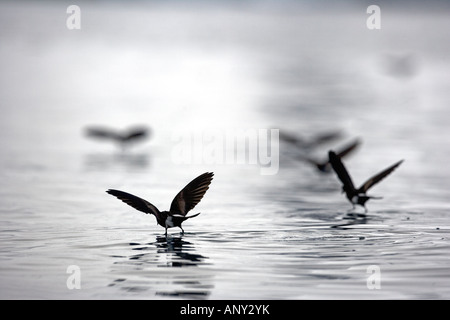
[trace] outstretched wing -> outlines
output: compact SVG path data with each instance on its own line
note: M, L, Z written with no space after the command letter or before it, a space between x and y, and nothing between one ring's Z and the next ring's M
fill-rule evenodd
M351 178L348 172L342 162L339 156L333 151L329 151L329 160L332 167L343 184L346 190L353 190L355 189Z
M357 139L345 146L336 153L336 155L340 158L341 158L352 152L357 146L361 143L359 139ZM303 156L302 156L298 158L305 161L306 161L313 165L320 167L322 167L327 166L329 162L329 158L325 160L320 161L309 157Z
M180 191L175 197L172 202L170 209L170 215L180 214L184 216L199 203L208 189L211 182L214 174L208 172L199 176L193 180Z
M123 139L127 141L136 140L141 138L145 138L149 134L149 130L148 129L143 127L140 128L136 127L138 128L133 128L129 130L127 134L124 135Z
M95 138L105 139L116 140L120 138L120 135L115 131L114 130L102 127L88 127L87 129L86 127L86 132L87 136Z
M284 141L295 145L304 143L304 140L299 137L287 132L280 130L279 134L279 138Z
M355 150L355 148L362 142L358 139L357 139L345 146L337 152L337 156L341 158L345 156Z
M327 143L338 138L342 135L340 131L336 131L324 132L317 134L309 140L307 141L298 136L288 133L284 131L280 131L279 135L280 139L284 141L298 146L299 147L307 149L314 148L322 144Z
M383 179L398 167L404 160L401 160L374 176L367 180L358 190L359 193L364 193L374 185Z
M318 134L314 137L313 137L309 143L312 146L317 146L324 143L327 143L336 139L342 136L342 132L340 131L331 131L327 132L323 132Z
M128 193L122 191L111 189L110 189L106 191L106 192L116 197L120 200L139 211L143 212L147 214L152 214L156 216L158 216L160 212L156 207L147 201L143 199Z

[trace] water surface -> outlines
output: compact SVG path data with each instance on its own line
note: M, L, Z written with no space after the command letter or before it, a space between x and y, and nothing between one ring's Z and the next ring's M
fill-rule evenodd
M82 30L66 29L66 6L52 2L42 4L2 2L0 13L0 62L1 66L0 171L0 299L433 299L450 298L450 229L449 206L450 172L446 159L450 151L449 70L448 10L403 10L383 6L382 30L367 30L365 7L319 8L297 5L165 5L151 2L125 7L118 4L82 4ZM342 130L343 138L314 150L314 156L324 157L329 148L335 148L358 136L363 142L360 149L345 161L357 186L374 173L403 158L403 165L370 192L384 199L369 201L367 217L348 215L350 207L335 176L322 174L297 159L300 152L285 142L279 144L280 167L276 175L262 175L259 165L230 163L178 163L173 157L174 137L181 134L223 132L229 129L281 129L309 138L326 130ZM109 188L121 189L143 197L165 211L178 191L192 179L206 171L216 172L209 191L193 212L202 214L184 224L185 235L172 228L167 239L153 217L139 213L104 192ZM89 124L102 124L121 128L137 123L152 127L152 138L123 152L114 145L86 139L82 130ZM81 289L69 289L67 268L72 265L80 267ZM379 267L381 287L370 290L370 265Z

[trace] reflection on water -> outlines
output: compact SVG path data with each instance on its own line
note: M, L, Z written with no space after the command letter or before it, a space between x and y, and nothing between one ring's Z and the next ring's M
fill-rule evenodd
M147 153L139 153L122 152L118 153L91 153L86 155L84 161L84 165L87 170L96 171L107 171L115 168L136 169L144 169L150 166L151 162L151 155Z
M157 248L157 252L162 254L171 255L173 259L166 261L165 266L170 267L174 267L197 266L204 263L202 262L207 259L207 258L199 254L193 253L193 245L192 243L182 239L182 237L173 237L158 236L156 240L155 244ZM163 264L158 266L164 266Z
M369 219L367 215L363 213L359 213L349 212L342 218L347 221L346 222L341 224L332 225L331 228L336 228L345 229L346 227L358 225L367 223Z
M200 298L207 297L214 286L211 283L211 277L203 274L201 270L196 272L191 269L207 264L208 258L196 252L193 243L183 239L181 236L157 236L155 242L140 244L142 243L130 243L132 254L125 256L114 256L118 261L114 262L116 270L120 270L120 276L112 282L109 286L116 286L128 292L136 292L149 291L158 296L168 296L179 297ZM166 268L186 268L186 272L177 275L173 277L168 277L171 271L160 271ZM157 274L161 274L161 278L158 280Z

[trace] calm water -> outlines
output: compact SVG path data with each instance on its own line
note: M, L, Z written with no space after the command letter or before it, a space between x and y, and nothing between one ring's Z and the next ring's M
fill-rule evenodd
M314 299L450 299L450 171L447 158L450 153L450 60L448 8L404 11L383 5L381 30L367 30L365 6L318 8L306 5L244 5L240 6L136 4L125 8L117 4L81 4L81 30L67 30L67 4L52 2L38 5L2 2L0 13L0 149L0 299ZM180 164L174 153L179 137L194 137L194 133L223 135L229 129L255 129L279 128L308 138L327 130L342 130L343 138L314 150L318 157L358 136L363 142L359 150L345 161L357 185L378 171L403 158L403 165L370 192L384 199L368 201L368 217L354 219L347 214L351 206L340 192L340 184L334 174L321 174L297 159L299 151L280 141L279 170L275 175L262 175L259 165L200 161ZM209 191L193 212L203 214L184 223L185 234L181 236L178 229L170 229L168 239L152 217L136 211L105 193L108 188L122 189L145 198L165 211L178 191L193 178L206 171L216 172ZM151 126L152 138L124 152L112 144L89 140L83 134L83 127L93 124L122 128L135 123ZM74 265L80 269L80 289L69 289L67 267ZM369 289L371 280L370 265L379 269L379 289Z

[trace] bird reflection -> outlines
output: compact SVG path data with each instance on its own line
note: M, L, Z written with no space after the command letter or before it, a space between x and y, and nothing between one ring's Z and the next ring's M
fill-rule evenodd
M121 269L121 276L115 279L109 286L115 286L120 288L129 292L141 292L156 288L155 295L166 296L198 298L204 298L208 296L213 286L211 283L211 277L203 272L194 272L190 269L206 264L207 257L195 252L193 243L185 240L181 237L169 236L157 236L154 242L142 244L138 243L130 243L133 254L126 256L114 256L120 260L114 263ZM159 272L157 268L181 268L176 277L168 277L166 272ZM138 280L135 279L136 275L138 275ZM125 265L126 269L122 269Z
M129 243L133 246L132 250L143 252L131 255L128 260L138 261L146 264L155 265L159 267L174 267L197 266L208 259L204 256L193 252L193 244L190 242L185 240L181 237L169 236L157 236L155 242L142 245L138 243ZM156 253L154 249L156 246Z
M97 152L85 155L84 163L87 169L98 170L109 170L113 168L121 167L129 169L143 169L148 167L151 162L151 158L150 154L142 152L138 153L105 153Z
M342 218L346 220L346 223L339 224L331 226L331 228L344 229L346 229L351 226L363 224L367 224L368 218L366 214L349 212Z
M157 252L160 254L172 255L172 259L168 259L165 264L160 266L178 267L193 266L197 266L207 259L205 256L198 254L190 252L192 249L192 243L185 240L181 237L171 237L161 236L156 238L156 242L154 243L157 248Z

